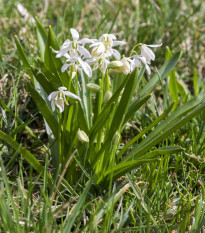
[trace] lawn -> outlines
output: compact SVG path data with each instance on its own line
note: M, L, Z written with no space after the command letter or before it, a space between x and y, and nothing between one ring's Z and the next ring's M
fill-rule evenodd
M162 0L129 0L125 1L119 0L69 0L34 0L0 0L0 232L53 232L114 232L165 232L178 233L189 232L194 233L205 232L205 80L205 43L205 2L201 0Z

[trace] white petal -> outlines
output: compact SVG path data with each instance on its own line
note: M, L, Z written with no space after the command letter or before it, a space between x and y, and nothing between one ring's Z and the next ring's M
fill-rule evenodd
M135 68L136 66L134 62L134 61L131 60L130 63L130 69L131 73Z
M81 101L80 97L68 91L66 91L65 90L64 95L78 100Z
M60 91L64 91L68 89L65 87L59 87L58 90Z
M141 66L141 60L140 60L138 55L136 55L133 57L133 61L136 67L137 65L137 67Z
M121 56L119 52L117 50L113 49L112 48L113 56L118 60L120 60Z
M162 46L162 42L161 44L148 45L146 46L151 47L158 47Z
M149 75L151 74L151 70L149 66L146 64L145 63L145 67Z
M61 101L60 97L57 101L56 105L59 109L59 111L61 114L64 110L64 103L62 99Z
M90 58L91 56L88 50L82 46L78 45L78 50L81 55L82 55L86 58Z
M71 43L72 45L72 41L68 40L67 40L62 44L61 49L62 49L69 46Z
M55 110L55 103L53 98L51 101L51 106L53 113Z
M69 50L69 48L67 47L63 49L62 49L57 53L56 58L58 58L64 56Z
M155 55L151 49L149 48L144 44L143 44L141 48L141 56L146 58L147 59L147 63L151 62L149 61L151 60L155 60Z
M87 58L86 63L92 63L96 62L96 58L90 58L92 59L88 59Z
M121 45L125 45L127 43L124 41L113 41L113 47L116 46Z
M94 41L96 40L92 39L84 38L80 40L79 39L78 44L84 44L96 42Z
M61 72L63 72L72 64L64 64L61 68Z
M84 71L88 76L89 77L93 76L92 75L92 70L90 66L85 62L80 59L78 59L79 62L82 67L82 68Z
M70 31L72 35L73 41L78 41L79 37L79 34L76 29L72 28L71 27Z
M106 53L109 57L113 55L113 49L111 48L106 48Z
M50 101L56 97L58 95L59 91L56 91L52 92L48 97L49 102Z
M92 47L99 46L97 45L102 44L102 42L96 42L94 43L89 46L90 48Z

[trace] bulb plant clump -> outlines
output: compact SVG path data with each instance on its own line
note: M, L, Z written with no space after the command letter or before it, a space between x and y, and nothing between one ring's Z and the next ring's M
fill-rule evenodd
M188 102L178 108L173 103L149 125L125 144L122 140L122 134L126 126L133 118L143 105L147 104L155 87L168 76L180 58L181 53L179 52L170 57L156 73L151 78L151 62L155 60L155 55L151 48L161 47L162 43L150 45L139 43L133 48L128 56L122 55L119 49L124 48L127 42L118 40L114 34L103 34L98 39L80 38L78 31L72 28L70 29L72 40L66 40L60 47L56 36L51 27L49 27L48 33L37 19L37 37L40 54L36 61L37 67L31 66L17 37L15 39L20 58L27 69L31 80L28 84L28 90L44 119L50 145L48 152L55 174L64 173L65 184L73 185L81 178L85 179L90 178L100 188L107 189L110 184L123 175L143 164L158 161L161 155L167 155L183 151L182 147L161 143L172 133L205 108L202 102L203 98L199 97L192 104ZM31 153L27 151L25 157L30 164L41 174L43 167ZM146 82L143 76L149 76Z

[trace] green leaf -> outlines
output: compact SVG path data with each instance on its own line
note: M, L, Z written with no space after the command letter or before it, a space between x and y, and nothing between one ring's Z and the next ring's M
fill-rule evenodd
M194 68L194 72L193 81L194 90L195 96L198 96L198 89L199 91L198 84L198 79L197 70L198 69Z
M138 80L138 76L137 69L135 69L135 71L129 76L131 77L126 77L128 80L128 82L127 82L118 106L117 108L111 124L110 129L109 137L113 137L114 134L117 130L121 128L123 122L128 109L128 107L132 98L133 95L136 88L136 85Z
M177 80L177 87L181 97L184 103L185 102L188 100L189 91L186 86L184 82L182 81L184 80Z
M177 63L181 56L182 56L182 52L178 52L169 59L159 70L159 74L162 80L163 79L169 74L169 73ZM154 89L157 84L158 84L159 80L158 74L156 73L149 81L139 93L140 97L144 97L144 95L149 95Z
M132 102L125 116L123 124L124 126L130 119L143 104L146 103L151 96L151 94L150 94L146 96L145 96L142 98L140 98L140 97Z
M83 193L80 196L75 207L74 208L74 209L71 214L67 217L65 221L65 225L62 231L62 233L70 233L76 218L79 216L79 213L81 209L86 198L88 192L91 186L92 182L91 179L86 185L84 191L83 189Z
M40 56L42 57L40 58L44 60L44 56L46 45L47 37L48 37L47 33L45 29L40 22L36 16L36 28L37 38L38 46L40 50Z
M49 84L50 82L52 86L55 87L56 90L59 89L57 88L62 86L62 83L59 77L60 76L57 76L50 72L47 68L44 63L41 59L37 58L37 61L40 66L41 71L45 76L49 82Z
M179 108L172 114L162 123L155 129L140 143L125 157L124 156L123 161L125 161L135 159L140 157L154 146L166 138L171 134L180 128L180 127L184 125L195 116L205 109L205 103L204 103L199 106L198 106L201 102L202 101L198 98L188 102L183 106ZM187 114L186 116L184 115Z
M30 65L25 54L23 49L17 36L14 36L15 41L17 48L18 54L19 52L19 56L25 68L30 68Z
M119 159L126 151L127 150L128 150L131 145L132 145L138 140L146 133L150 130L156 125L169 114L169 113L172 109L173 105L173 103L169 108L156 119L148 126L145 128L137 135L128 142L119 153L117 157Z
M169 89L170 95L172 98L172 102L175 102L173 109L175 109L179 101L177 89L177 82L175 73L175 69L173 68L171 72L167 75L169 75ZM167 51L166 55L167 61L172 55L172 54L169 48L167 46L166 51L167 49L166 53Z
M116 103L119 96L122 90L125 86L128 80L128 77L126 77L120 86L117 90L113 95L109 101L107 102L99 116L98 116L91 129L89 135L90 136L94 135L95 136L96 131L100 130L99 125L101 126L105 125L106 121L110 118L107 117L111 110L112 110L111 107L113 108Z
M150 152L144 155L138 159L134 158L134 160L123 162L121 162L114 166L114 168L110 168L106 171L104 172L103 176L99 178L98 182L101 183L105 183L105 179L107 183L112 177L113 181L114 181L121 176L126 174L126 173L143 164L149 162L153 162L158 160L157 158L161 155L168 155L178 153L185 150L183 148L179 146L166 146L168 147L163 147Z
M52 53L50 47L52 47L57 50L58 50L58 47L54 41L53 43L53 33L51 27L49 27L49 31L46 45L45 50L44 57L44 61L45 65L48 69L49 70L56 75L58 75L56 69L55 65L52 58Z
M5 141L8 144L15 150L19 150L18 151L31 166L39 173L43 172L43 167L39 162L31 153L18 143L11 137L0 130L0 139Z
M28 89L33 99L39 110L48 124L55 137L57 137L58 131L58 123L51 110L48 106L44 100L36 90L29 84L28 85Z
M63 65L62 61L58 58L55 57L56 54L52 51L52 49L57 50L61 49L60 48L58 44L57 39L50 25L49 28L49 29L47 42L45 50L44 59L45 64L48 69L49 70L57 76L59 76L63 86L67 87L68 83L68 79L69 77L67 73L66 72L62 73L61 70L61 68Z

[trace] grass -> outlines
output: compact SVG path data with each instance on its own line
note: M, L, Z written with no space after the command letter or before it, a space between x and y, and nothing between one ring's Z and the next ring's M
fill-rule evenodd
M1 99L0 112L0 129L20 144L15 150L1 139L0 144L0 232L197 232L204 232L205 217L204 208L205 194L204 190L205 152L204 142L205 138L204 118L205 114L204 110L183 126L156 145L156 149L163 146L178 145L186 149L181 152L176 152L169 155L161 155L159 160L141 165L119 178L106 190L100 190L94 184L94 179L85 168L83 174L75 184L71 185L67 183L66 177L62 178L62 171L53 172L53 166L49 158L51 146L48 141L43 118L27 91L26 84L29 79L28 70L23 67L19 58L15 44L14 36L17 35L31 65L36 66L35 60L39 53L37 45L36 30L36 25L24 19L16 9L17 0L8 1L0 0L0 95ZM37 16L46 28L51 24L60 44L70 35L69 31L71 27L77 28L84 35L95 38L104 33L109 32L116 33L119 39L125 38L128 43L123 52L127 55L134 45L140 42L152 44L163 42L163 47L156 51L156 60L153 66L153 72L172 54L184 48L184 53L178 64L170 74L170 78L175 77L177 90L169 85L167 77L158 84L147 104L142 107L131 119L123 132L121 146L129 141L158 118L174 100L178 101L176 106L181 106L196 96L204 96L204 32L204 24L203 17L205 9L205 5L203 1L107 1L49 1L30 1L20 1L33 17ZM43 167L39 175L26 161L20 153L22 146L34 155ZM153 131L153 126L139 138L132 146L133 150ZM150 80L147 76L143 76L139 90ZM78 158L75 154L72 159L80 165ZM47 171L54 177L51 184Z

